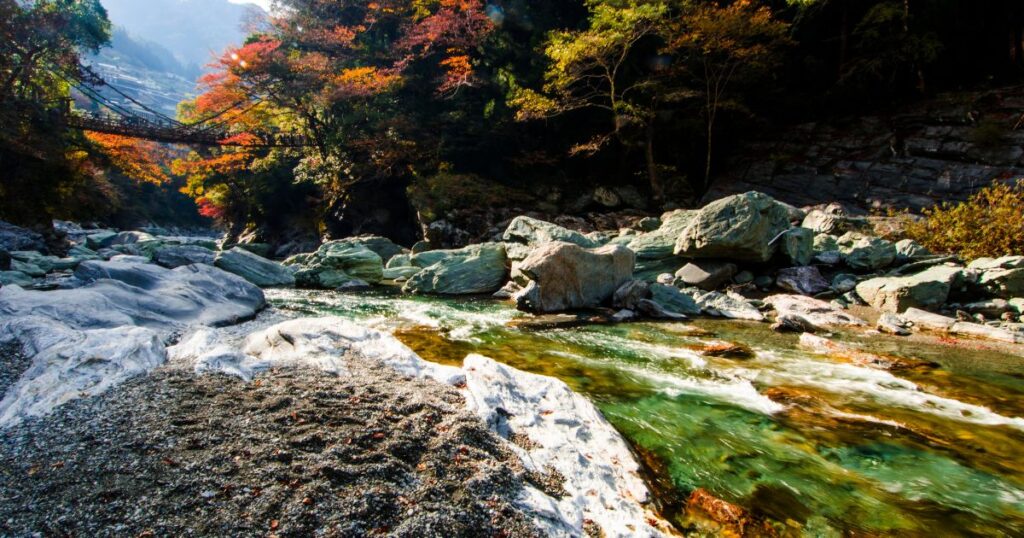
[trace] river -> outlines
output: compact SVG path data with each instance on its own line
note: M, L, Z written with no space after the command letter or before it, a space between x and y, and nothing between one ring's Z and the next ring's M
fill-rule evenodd
M991 350L852 332L832 338L893 358L904 367L890 371L861 365L847 358L822 356L800 349L797 336L772 334L766 324L712 320L677 323L594 324L570 328L520 327L516 322L526 318L507 304L490 300L425 298L384 293L356 294L273 289L267 297L276 308L295 316L336 315L391 332L427 360L457 365L468 353L479 353L523 370L558 377L591 399L643 457L666 515L685 527L687 523L678 509L689 492L699 487L778 522L784 535L837 536L849 534L1024 535L1024 359ZM726 349L735 344L739 349L718 358L706 352Z

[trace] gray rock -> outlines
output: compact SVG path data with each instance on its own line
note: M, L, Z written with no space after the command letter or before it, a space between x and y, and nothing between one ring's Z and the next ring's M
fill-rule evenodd
M379 283L383 278L384 263L382 257L357 238L326 242L315 254L315 260L307 261L307 269L330 269L343 271L352 277L374 284Z
M882 314L877 322L876 327L880 332L900 336L907 336L911 334L907 327L908 325L904 320L895 314L887 312Z
M742 271L735 276L733 280L736 284L743 285L751 283L755 281L755 276L752 272L748 271Z
M386 269L390 269L406 267L412 267L411 254L397 254L388 260L385 266Z
M798 318L804 320L814 327L820 329L836 326L867 326L866 322L827 302L809 297L798 295L773 295L765 299L764 303L772 307L776 312L778 318Z
M44 239L42 235L34 231L11 224L6 222L0 221L0 249L7 251L21 251L30 250L44 252L48 250Z
M210 266L194 265L170 270L151 264L128 264L113 262L88 261L81 263L75 275L85 283L81 288L41 292L6 288L0 289L0 316L41 316L80 329L110 328L131 325L150 327L167 334L193 324L220 326L251 318L266 305L263 293L259 288L239 277Z
M989 339L1014 344L1024 343L1024 335L1017 332L975 323L961 321L911 307L902 316L905 321L912 323L915 329L941 332L955 335Z
M687 286L695 286L706 291L713 291L730 282L733 277L738 272L738 267L734 264L726 262L709 260L695 260L677 271L674 276Z
M320 266L299 269L294 273L295 281L295 285L302 288L321 289L332 289L336 290L354 281L365 282L350 275L343 270Z
M36 278L44 277L48 271L34 264L20 261L15 259L11 263L10 270L23 273Z
M642 259L638 258L634 271L634 277L639 280L643 280L649 282L656 282L662 274L668 274L671 276L687 263L687 260L677 257L669 257L661 259Z
M430 250L431 246L429 242L423 241L415 243L411 249L411 253L415 254L425 252Z
M935 308L944 304L947 300L952 287L963 271L960 267L937 266L916 275L901 277L884 277L871 279L858 284L856 288L857 294L872 307L885 312L899 313L909 308Z
M614 208L620 206L622 203L622 199L616 192L609 188L605 187L599 187L593 191L592 198L595 202L607 208Z
M790 227L789 214L785 207L766 195L757 191L725 198L712 203L700 210L694 220L684 231L676 243L674 253L685 257L696 258L714 258L758 262L766 262L771 259L776 249L775 239Z
M764 316L752 303L742 296L731 292L723 293L712 291L695 297L696 302L704 313L711 316L752 321L764 321Z
M157 249L154 255L153 261L162 266L171 269L187 265L196 264L201 264L212 265L215 263L216 253L204 247L192 245L168 245Z
M933 255L928 249L915 241L910 239L904 239L895 243L897 255L897 261L901 263L906 263L931 256Z
M435 262L426 266L410 278L403 287L403 291L411 293L455 295L491 294L501 289L508 279L507 259L504 243L488 243L477 245L472 245L463 249L450 251L434 251L413 256L413 263L420 267L428 253L431 259L436 258Z
M148 258L143 256L125 255L119 255L112 257L109 261L122 263L139 264L148 264L152 261Z
M817 234L826 234L837 235L860 229L864 229L867 225L865 219L850 217L831 211L817 210L813 210L806 215L801 227L811 230Z
M766 290L770 289L774 286L775 280L770 276L766 275L757 276L753 281L754 286L762 290Z
M597 242L581 233L547 222L525 216L519 216L514 219L503 234L503 241L529 245L535 247L553 242L564 242L574 244L584 248L594 248L599 246Z
M1008 301L1009 306L1018 314L1024 314L1024 298L1018 298L1013 298Z
M696 315L700 314L702 310L694 298L675 287L661 284L654 284L649 287L650 296L649 300L659 306L662 312L666 312L672 315L666 316L677 319L690 315Z
M650 299L652 295L650 290L651 284L645 281L639 280L630 280L623 285L613 294L612 303L612 307L617 309L636 310L641 300Z
M798 266L805 266L810 264L814 256L814 234L811 230L804 228L793 228L785 233L780 240L780 250L783 256L791 263Z
M837 293L844 294L855 290L858 283L858 278L854 275L845 273L841 273L834 276L830 287Z
M9 270L11 263L12 259L10 254L7 250L0 249L0 270L5 271Z
M845 263L852 268L860 270L878 270L889 266L895 261L897 254L896 247L891 242L878 238L851 232L839 238L837 242Z
M659 229L662 225L661 219L652 217L644 218L637 222L636 226L639 231L647 233L655 231Z
M526 259L518 265L517 270L526 280L526 286L515 297L518 308L528 311L545 313L600 306L611 299L615 291L632 278L635 256L633 252L625 247L613 245L590 250L568 243L556 242L540 246Z
M1009 256L1000 258L980 258L971 262L966 268L974 270L983 271L999 269L1015 269L1024 268L1024 256Z
M779 271L776 281L776 285L782 289L787 291L804 295L816 295L830 289L830 285L821 274L817 267L809 266L797 267L783 269Z
M1015 268L1011 269L991 269L983 271L978 280L978 284L984 288L990 294L998 297L1007 298L1007 299L1024 295L1024 268Z
M118 236L117 232L111 231L101 231L87 236L85 246L90 249L98 251L103 248L109 248L112 241Z
M399 267L386 268L383 273L383 279L398 282L404 282L411 278L423 270L422 268L407 266Z
M384 264L388 264L394 257L406 254L406 249L396 244L391 240L384 237L372 235L364 235L346 239L346 242L361 244L379 256Z
M980 314L990 318L998 318L1003 314L1014 310L1008 301L999 298L985 301L981 301L963 305L962 309L972 314Z
M661 224L657 229L634 237L627 246L636 253L638 260L660 260L673 257L677 241L687 227L694 221L698 212L691 210L677 210L662 215ZM677 269L681 264L676 266Z
M33 278L27 274L17 271L0 271L0 283L4 286L9 286L13 285L25 287L33 285Z
M216 267L239 276L260 287L287 287L294 286L296 281L293 272L279 263L264 258L240 248L235 248L228 251L219 253L215 260Z

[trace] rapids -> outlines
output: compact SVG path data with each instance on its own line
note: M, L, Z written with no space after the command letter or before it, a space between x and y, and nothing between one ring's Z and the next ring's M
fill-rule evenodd
M267 295L271 303L289 316L336 315L391 332L427 360L458 365L468 353L482 354L520 369L559 378L594 401L646 462L664 513L685 528L688 523L679 508L690 491L699 487L775 521L785 535L901 534L998 535L1024 535L1024 359L985 349L972 349L858 332L835 334L832 338L867 351L906 361L906 367L888 371L856 364L843 358L814 354L798 347L798 337L771 333L766 324L701 319L688 323L593 324L570 328L529 328L510 323L524 316L506 304L489 300L455 300L393 295L271 290ZM753 352L743 358L717 357L705 352L725 343L742 345Z

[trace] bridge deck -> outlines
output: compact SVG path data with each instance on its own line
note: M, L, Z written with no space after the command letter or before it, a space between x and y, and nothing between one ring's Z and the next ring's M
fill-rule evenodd
M215 129L162 124L143 119L112 118L76 112L65 116L64 123L69 128L131 137L176 144L216 146L226 146L267 148L274 147L304 147L310 145L308 138L299 136L255 133L262 142L254 144L230 141L228 133Z

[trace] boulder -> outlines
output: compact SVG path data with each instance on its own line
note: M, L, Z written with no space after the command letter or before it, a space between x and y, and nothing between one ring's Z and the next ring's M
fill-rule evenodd
M612 245L595 249L586 249L574 244L556 242L540 246L517 266L517 272L526 282L525 287L514 296L519 309L534 312L545 313L584 308L596 307L611 299L616 290L632 278L635 256L631 250L622 246Z
M1003 299L996 298L989 300L970 303L962 306L963 311L973 314L981 314L988 318L998 318L1008 312L1015 311L1009 302Z
M408 267L413 267L411 254L397 254L388 260L385 266L386 269L390 269Z
M36 278L40 278L45 276L47 272L45 269L37 265L14 259L11 263L10 270L23 273Z
M886 240L857 233L851 232L844 235L837 240L838 247L843 256L843 261L850 267L854 269L871 271L880 269L890 266L896 259L897 253L895 245Z
M926 309L939 307L947 301L953 285L962 274L962 267L937 266L916 275L901 277L883 277L867 280L857 285L856 292L863 300L876 309L886 312L898 313L912 307Z
M846 216L837 207L831 207L824 210L816 209L809 212L803 220L801 227L806 228L817 234L826 234L837 235L846 233L850 231L864 229L870 226L866 219Z
M670 283L675 279L674 274L689 261L679 257L672 257L660 259L638 259L634 269L634 277L639 280L643 280L649 282L657 282L662 275L669 274L668 282Z
M978 284L984 288L991 295L1008 299L1024 295L1024 268L999 268L986 270L982 272L978 280Z
M677 271L675 275L676 279L687 286L694 286L706 291L713 291L730 282L739 269L735 264L720 261L702 260L695 260Z
M751 321L764 321L764 315L749 301L745 298L732 292L722 293L713 291L694 297L697 303L705 314L712 316Z
M0 285L7 286L12 286L12 285L24 287L31 286L34 282L32 277L19 271L0 271Z
M858 278L854 275L845 273L841 273L834 276L830 287L836 292L840 294L844 294L855 290L858 283Z
M909 239L904 239L895 243L897 255L897 261L901 263L907 263L932 256L932 253L925 247L913 240Z
M661 284L652 284L649 289L650 295L649 300L658 306L661 311L671 314L669 317L678 318L679 316L696 315L700 314L702 310L693 297L684 293L675 287Z
M960 336L964 336L988 339L1014 344L1024 343L1024 334L986 325L961 321L915 308L910 308L902 315L902 319L912 325L915 329L940 332Z
M328 242L321 246L316 253L316 261L311 261L310 265L318 265L325 268L341 270L354 278L363 280L373 284L379 283L383 277L384 259L359 238L351 238L343 240ZM380 243L376 247L381 248Z
M87 261L80 265L75 274L83 283L83 287L43 292L10 287L0 288L0 316L42 316L58 321L75 329L111 328L128 325L145 326L168 334L190 325L220 326L251 318L266 305L263 293L259 288L239 277L210 266L192 265L170 270L151 264L128 264L113 262Z
M830 290L830 283L824 279L817 267L809 266L782 269L779 272L776 281L777 286L784 290L803 295L815 295Z
M673 257L676 243L683 232L693 221L696 217L698 212L693 210L677 210L662 215L660 226L656 229L634 237L627 246L636 253L638 260L659 260Z
M1024 256L1008 256L1000 258L980 258L975 260L968 264L967 268L981 272L989 270L1002 269L1017 269L1024 268Z
M162 266L171 269L187 265L196 264L214 265L216 258L216 253L204 247L192 245L169 245L157 249L154 255L153 261Z
M111 243L118 234L117 232L105 230L87 236L86 239L85 246L90 249L98 251L103 248L108 248Z
M712 203L700 210L694 219L677 240L674 253L688 258L714 258L756 262L766 262L771 259L776 249L776 238L790 227L788 210L769 196L755 191L744 194L731 196Z
M254 284L261 287L269 287L282 286L287 287L295 285L295 277L291 271L279 263L266 259L240 248L235 248L228 251L219 253L215 260L215 266L226 271L242 277Z
M908 324L901 318L895 314L887 312L880 316L876 324L876 328L883 333L899 336L907 336L911 334L907 328Z
M641 232L647 233L655 231L661 227L663 223L661 219L653 217L647 217L638 221L635 226Z
M547 222L525 216L519 216L514 219L503 234L503 241L524 244L534 247L554 242L561 242L570 243L585 248L594 248L600 245L597 242L581 233Z
M491 294L501 289L508 279L507 259L504 243L485 243L451 251L434 251L414 256L413 264L424 263L427 254L436 261L411 275L402 290L408 293L451 295Z
M407 266L402 267L393 267L384 269L383 278L386 281L404 282L411 278L423 270L422 268Z
M44 239L42 235L34 231L11 224L6 222L0 221L0 249L7 251L19 251L30 250L44 252L48 250Z
M782 255L792 264L798 266L805 266L810 264L814 256L814 243L815 235L811 230L804 228L793 228L785 233L780 240L780 250Z
M651 298L651 284L645 281L639 280L631 280L622 285L613 295L612 302L612 307L621 310L636 310L640 301Z
M868 326L865 321L844 311L830 303L801 295L787 295L781 294L768 297L763 302L775 310L778 318L798 318L805 321L815 328L825 328L835 326Z
M406 249L396 244L391 240L384 237L372 235L365 235L351 238L344 241L360 244L378 255L384 264L389 263L391 259L406 252Z
M294 273L295 285L300 288L321 289L338 289L354 281L365 282L355 278L350 275L343 270L320 266L310 268L301 268Z

